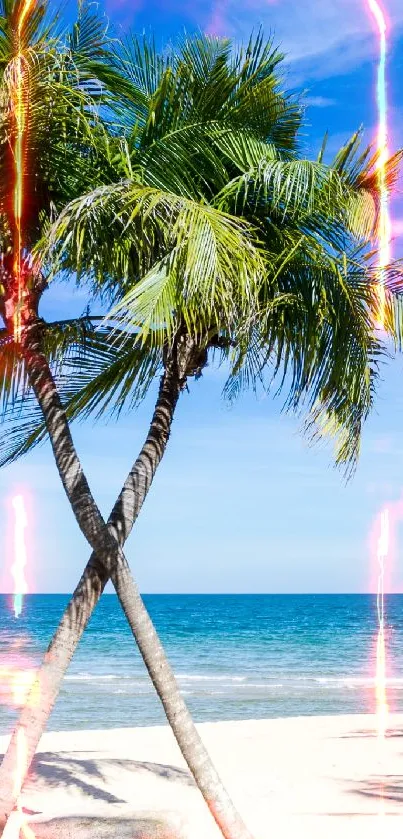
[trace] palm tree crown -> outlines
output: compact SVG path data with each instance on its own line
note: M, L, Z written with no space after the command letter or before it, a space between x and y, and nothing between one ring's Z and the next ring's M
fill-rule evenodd
M278 372L290 406L308 405L308 420L320 431L327 422L339 442L339 459L349 463L356 455L363 420L371 407L379 354L385 351L372 326L377 306L376 275L367 246L377 224L377 160L358 151L359 139L355 136L330 166L301 159L297 138L302 115L299 103L282 91L278 78L279 55L260 35L237 53L228 42L199 36L160 56L150 44L133 39L121 49L106 39L96 20L82 17L68 40L40 35L44 14L29 8L16 52L13 37L24 0L3 0L5 41L1 96L0 166L4 173L16 131L12 105L14 68L24 71L25 165L26 208L16 244L10 201L10 178L3 177L1 244L4 266L1 294L4 329L0 335L2 417L11 432L0 443L3 462L17 457L45 435L32 404L30 387L42 411L62 482L77 521L93 552L37 675L42 707L26 706L2 765L1 821L12 811L19 791L11 778L20 729L25 732L28 768L73 652L108 579L112 580L144 660L189 767L225 839L249 836L218 776L197 733L122 552L166 448L178 399L190 376L200 376L210 354L218 351L230 369L225 392L232 396L245 386L268 385ZM162 367L161 386L147 437L106 524L93 497L72 440L68 418L139 402ZM93 317L47 325L39 318L39 304L46 285L58 272L74 273L113 308L98 332ZM399 308L387 291L388 330L400 337ZM22 299L22 329L14 329L14 314ZM13 268L23 240L23 275ZM399 156L389 163L388 178L393 185ZM398 266L385 271L389 283L399 281ZM29 104L38 101L31 118Z
M369 151L360 152L360 135L355 135L328 166L323 161L324 148L315 162L300 158L299 133L304 111L297 98L284 92L279 81L280 53L259 34L238 52L230 42L203 36L184 40L180 46L159 56L151 42L132 38L120 48L110 41L100 61L73 58L88 82L72 94L83 98L68 113L79 114L79 139L57 153L73 156L58 198L47 205L61 210L54 221L48 209L36 216L46 221L35 232L34 255L48 275L72 272L112 305L109 323L94 333L91 320L59 325L60 341L52 341L65 365L67 348L81 347L67 361L70 375L58 379L70 416L138 403L174 349L183 377L200 374L211 351L228 361L230 373L224 392L231 398L246 386L267 386L280 373L279 386L286 389L286 406L307 408L308 426L316 436L329 428L337 440L337 459L350 465L356 460L363 421L371 408L378 372L378 357L386 350L373 328L377 305L376 268L367 247L377 223L377 159ZM20 454L41 436L25 392L25 409L16 425L14 409L10 417L13 433L3 448L5 461ZM387 330L396 336L396 302L387 290ZM389 186L394 186L400 153L389 162ZM387 277L396 284L400 279L399 266L391 266ZM60 63L73 62L71 50L57 55Z
M115 405L120 408L127 397L141 398L178 334L198 348L186 374L200 373L210 351L218 351L230 364L230 375L225 389L230 398L245 386L267 385L278 372L286 389L286 405L297 408L304 403L308 409L308 425L317 434L330 429L337 439L337 459L350 465L356 460L363 421L371 408L383 344L372 328L377 308L376 267L367 247L376 230L378 204L376 155L361 150L360 134L354 135L329 166L323 162L324 148L315 162L300 158L299 133L304 110L298 100L281 89L279 69L282 55L260 34L237 52L230 42L203 36L184 40L180 47L158 55L151 43L134 38L108 56L112 67L126 82L124 94L114 98L105 141L110 168L93 190L67 205L51 229L48 251L56 267L76 271L113 302L111 317L127 335L117 334L115 343L103 340L103 350L85 364L88 386L72 403L73 412ZM396 302L387 291L387 330L396 335ZM388 164L388 186L395 184L400 152ZM391 265L387 278L396 285L400 279L400 267Z

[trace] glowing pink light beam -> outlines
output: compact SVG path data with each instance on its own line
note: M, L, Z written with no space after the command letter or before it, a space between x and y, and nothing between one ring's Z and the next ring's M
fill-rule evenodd
M27 823L25 814L22 808L19 799L17 807L9 816L2 835L3 839L36 839L35 834ZM26 772L27 754L25 735L23 731L19 730L17 736L18 767L15 774L14 785L15 793L18 793L24 781Z
M380 523L380 530L377 547L378 571L377 605L378 621L378 629L376 657L376 694L377 716L377 730L379 739L383 739L386 734L389 710L388 706L386 686L386 660L385 627L384 589L385 575L385 562L389 555L390 532L389 523L389 510L387 507L381 512Z
M25 539L25 531L28 523L24 499L22 495L17 495L12 500L12 504L15 516L14 535L14 562L11 569L14 580L14 597L13 601L15 617L17 618L21 615L23 604L23 597L28 593L28 587L25 575L25 570L27 562L27 553Z
M383 329L385 320L385 268L390 263L391 251L392 228L389 207L389 195L387 179L388 143L388 111L386 70L387 64L387 27L385 11L377 0L367 0L369 9L375 21L379 35L379 58L377 82L378 128L377 137L378 167L377 171L380 207L378 237L379 249L378 306L376 326ZM384 590L385 566L388 560L389 548L389 511L386 507L381 514L380 533L377 550L378 570L377 604L378 622L376 677L376 702L378 737L383 740L387 731L388 707L386 685L386 659Z

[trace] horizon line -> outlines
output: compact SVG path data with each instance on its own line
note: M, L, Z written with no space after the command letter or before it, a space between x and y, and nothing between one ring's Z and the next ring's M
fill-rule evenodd
M346 592L342 591L300 592L289 592L285 591L273 592L269 591L265 592L207 592L203 591L199 592L149 592L141 592L141 596L208 596L226 596L230 597L243 596L369 596L377 596L377 591L354 591ZM50 592L29 592L23 598L35 596L73 596L73 591L52 591ZM0 597L14 597L16 592L0 592ZM396 595L402 595L403 591L389 591L384 593L387 596ZM103 592L102 597L117 596L116 592Z

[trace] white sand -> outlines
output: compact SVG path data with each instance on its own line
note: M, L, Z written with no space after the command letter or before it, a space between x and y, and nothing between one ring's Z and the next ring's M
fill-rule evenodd
M369 716L320 717L202 724L198 728L234 801L256 839L304 839L363 838L392 839L403 836L403 714L391 717L391 733L382 749L374 735L374 718ZM172 734L166 726L120 730L50 733L43 737L31 776L24 789L23 806L39 813L29 819L37 838L101 839L106 836L124 839L219 839L220 835L202 799L186 769ZM0 749L4 749L7 738L0 738ZM383 784L383 799L379 795Z

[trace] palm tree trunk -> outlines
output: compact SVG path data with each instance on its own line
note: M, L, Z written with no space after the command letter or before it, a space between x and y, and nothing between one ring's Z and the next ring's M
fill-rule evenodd
M128 476L108 521L108 529L113 540L113 552L108 551L102 546L93 552L52 639L13 734L0 768L0 814L8 815L15 805L19 791L15 786L14 770L16 765L18 730L24 730L26 749L26 770L28 770L60 690L63 679L81 637L109 579L112 567L126 559L118 554L118 545L123 545L140 511L168 442L173 417L180 391L173 370L169 367L162 377L156 405L146 440ZM69 467L79 458L72 449L73 444L65 416L50 371L43 371L40 381L38 375L39 360L42 368L48 363L36 357L34 373L36 392L47 384L45 396L41 393L40 399L43 412L48 411L48 427L53 429L52 444L58 463L68 463ZM75 503L80 504L80 496L90 491L79 463L75 462L75 478L63 476L62 480L69 498L73 494ZM65 448L61 449L61 435L55 436L58 421L67 428ZM86 521L79 526L86 534Z
M173 672L167 659L162 645L146 609L138 589L126 564L120 564L112 574L112 580L148 671L163 706L166 715L182 754L222 834L225 839L252 839L251 834L243 822L224 786L197 731L185 702L180 692Z
M0 769L0 817L4 823L14 806L20 790L16 789L15 772L17 753L17 732L22 729L25 735L27 772L60 689L61 682L83 632L110 576L148 671L159 696L182 753L225 839L250 839L250 835L223 786L193 723L163 649L123 554L122 547L141 508L168 441L171 425L181 386L175 364L169 363L163 376L155 411L146 442L129 475L106 526L93 499L74 446L66 417L46 358L40 351L39 340L32 340L25 348L25 356L32 386L44 415L61 479L80 527L94 551L49 647L31 693L23 710Z

